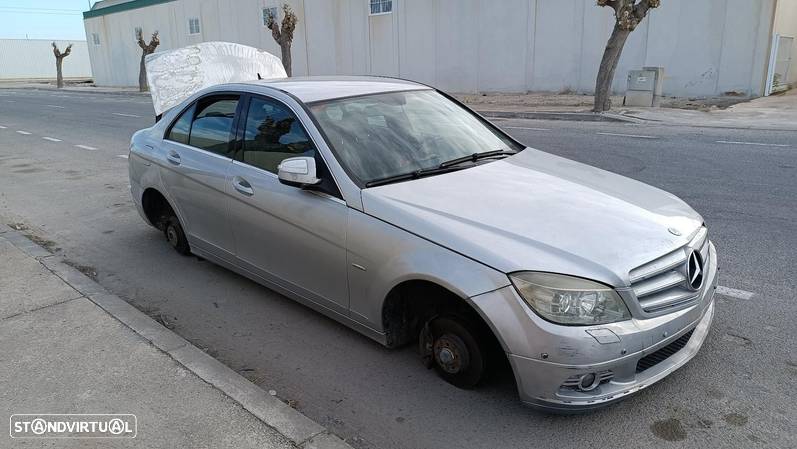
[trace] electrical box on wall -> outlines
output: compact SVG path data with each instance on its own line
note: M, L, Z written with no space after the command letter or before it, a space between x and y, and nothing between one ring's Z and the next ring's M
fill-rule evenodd
M626 96L623 104L627 106L650 107L659 107L662 94L663 68L657 67L646 67L642 70L633 70L629 72Z

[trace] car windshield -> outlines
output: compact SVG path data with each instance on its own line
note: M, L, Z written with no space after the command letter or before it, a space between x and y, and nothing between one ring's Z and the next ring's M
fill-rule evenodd
M436 168L448 161L490 151L518 151L523 149L510 139L492 128L481 119L434 90L418 90L377 94L332 100L311 104L311 110L341 164L362 185L392 177Z

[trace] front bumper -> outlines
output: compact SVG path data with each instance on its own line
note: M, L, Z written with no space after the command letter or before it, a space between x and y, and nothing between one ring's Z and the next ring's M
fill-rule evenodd
M696 355L706 338L714 316L714 293L717 283L716 249L711 245L707 280L698 302L688 308L665 315L647 319L638 319L598 326L561 326L543 320L528 308L511 286L472 298L475 305L479 308L505 348L515 376L521 400L526 404L551 411L573 412L602 407L626 397L645 388L662 379L683 365ZM609 372L612 378L590 391L582 391L568 385L568 380L583 374ZM647 369L637 371L639 360L648 357L643 364ZM650 366L646 365L652 358L658 362Z

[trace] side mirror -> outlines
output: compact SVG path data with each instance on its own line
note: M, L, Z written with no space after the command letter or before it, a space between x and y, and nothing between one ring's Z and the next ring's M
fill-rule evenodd
M285 159L278 165L278 178L281 183L296 187L302 187L310 185L316 185L322 181L317 177L315 159L311 157L294 157Z

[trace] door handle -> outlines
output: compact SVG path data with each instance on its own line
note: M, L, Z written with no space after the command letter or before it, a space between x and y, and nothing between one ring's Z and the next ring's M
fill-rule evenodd
M180 165L181 161L180 155L175 151L174 150L170 150L167 155L167 160L171 163L175 165Z
M233 187L240 193L247 196L251 196L255 193L250 183L244 179L240 177L236 176L233 180Z

